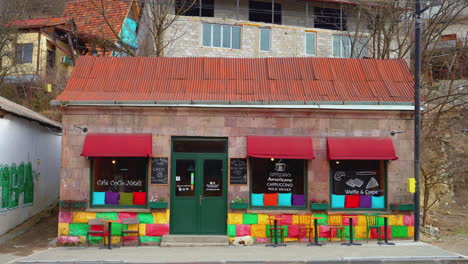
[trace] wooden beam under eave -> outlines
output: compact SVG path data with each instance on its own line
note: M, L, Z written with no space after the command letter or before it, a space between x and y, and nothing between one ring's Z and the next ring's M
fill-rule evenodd
M1 109L0 110L0 118L4 118L5 115L9 113Z

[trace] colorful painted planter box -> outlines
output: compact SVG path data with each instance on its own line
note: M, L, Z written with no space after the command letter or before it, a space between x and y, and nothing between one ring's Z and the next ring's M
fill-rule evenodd
M150 208L155 209L166 209L167 207L167 202L150 202L149 205Z
M328 210L328 203L311 203L310 205L310 209L313 210Z
M247 209L248 207L248 203L231 203L231 209Z

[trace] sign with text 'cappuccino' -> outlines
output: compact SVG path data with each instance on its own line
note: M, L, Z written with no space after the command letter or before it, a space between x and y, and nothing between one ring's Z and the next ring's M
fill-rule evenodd
M270 170L268 174L268 178L266 182L267 186L267 191L272 192L283 192L287 193L292 192L294 185L294 178L292 177L291 168L287 165L285 161L281 160L275 162Z

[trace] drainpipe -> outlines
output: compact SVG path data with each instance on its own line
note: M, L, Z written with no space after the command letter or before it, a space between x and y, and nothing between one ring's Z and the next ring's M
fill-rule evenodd
M236 13L236 20L239 20L239 8L240 4L239 1L241 0L237 0L237 3L236 8L237 6Z
M420 43L421 39L421 11L420 0L415 0L415 51L414 74L414 88L415 92L414 97L414 175L416 182L416 189L414 195L414 203L415 207L414 216L414 224L415 230L414 237L414 241L419 241L420 233L420 79L421 57Z
M309 25L309 9L308 2L304 3L306 4L306 11L305 9L306 13L305 11L306 19L306 27L310 26Z

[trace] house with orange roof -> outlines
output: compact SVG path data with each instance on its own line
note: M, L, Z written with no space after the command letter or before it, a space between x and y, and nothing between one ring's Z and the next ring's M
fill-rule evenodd
M102 0L77 0L67 2L62 16L71 17L74 21L78 32L96 37L96 41L88 45L90 50L87 54L110 56L115 56L134 55L138 47L137 38L137 33L140 16L140 10L136 1ZM108 45L103 45L103 41L108 42Z
M136 53L137 44L136 35L139 18L139 11L138 6L135 2L111 0L96 1L83 0L68 2L65 8L63 17L31 19L11 21L9 27L13 27L16 38L14 69L5 79L10 82L21 82L44 81L45 83L58 82L69 77L78 56L85 55L122 56ZM46 85L46 91L50 91L52 85Z
M64 202L59 215L59 243L78 243L85 241L88 219L98 218L116 221L119 226L126 218L137 218L140 224L138 235L132 237L114 233L108 241L140 242L146 244L175 245L170 235L183 235L180 242L193 243L198 235L218 235L216 242L226 245L237 236L253 236L257 243L279 241L283 243L313 240L312 232L302 228L311 224L312 215L321 221L315 237L319 240L375 239L384 237L403 239L412 237L414 232L413 197L405 186L413 171L413 79L404 60L353 59L333 58L210 58L204 57L168 58L128 57L124 58L81 56L66 88L52 103L61 109L63 116L63 143L60 200ZM277 220L282 232L275 232L273 215L280 216ZM91 236L90 243L105 242L102 236ZM368 228L368 216L375 220L378 227ZM374 214L386 216L377 220ZM339 231L330 227L340 226Z

